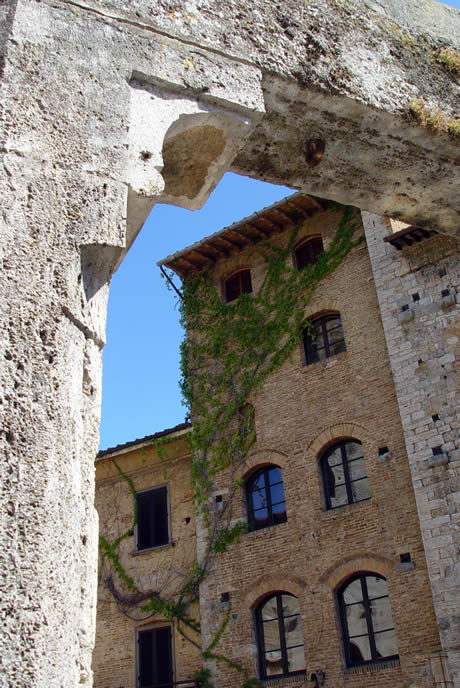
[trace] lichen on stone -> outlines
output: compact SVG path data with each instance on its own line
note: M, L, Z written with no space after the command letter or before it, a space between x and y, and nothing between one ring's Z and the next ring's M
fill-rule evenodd
M409 111L411 116L422 126L436 133L447 133L456 137L460 137L460 118L451 117L437 106L429 103L420 98L416 98L409 102Z
M436 58L437 61L442 64L453 74L458 77L460 76L460 52L456 50L452 47L438 51Z

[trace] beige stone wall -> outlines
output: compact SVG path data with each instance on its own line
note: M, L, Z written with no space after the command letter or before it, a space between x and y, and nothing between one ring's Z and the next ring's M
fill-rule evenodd
M404 432L408 457L428 564L435 607L443 648L447 653L454 686L460 684L460 618L459 611L460 589L460 538L458 530L460 495L458 478L460 463L460 424L458 398L459 381L460 301L459 241L442 235L434 235L420 243L399 251L382 239L390 232L389 222L370 213L363 213L371 260Z
M186 439L180 436L163 445L160 454L151 443L138 446L96 460L96 504L100 521L100 533L111 542L131 525L133 517L133 498L126 481L121 478L113 462L133 481L137 491L168 485L171 545L135 552L135 536L125 538L120 548L122 565L141 590L155 590L166 596L174 593L190 573L190 568L196 557L195 515L191 500L190 473L190 455ZM129 611L134 620L122 614L111 594L102 583L100 574L97 612L96 643L93 658L94 684L97 688L136 688L136 632L156 625L167 625L168 621L158 615L150 616L137 609ZM201 665L201 653L175 630L173 635L174 681L187 680ZM191 611L199 619L198 608Z
M428 667L430 654L439 652L440 645L405 445L367 248L364 242L349 255L340 268L320 285L305 314L308 318L327 310L340 311L348 351L306 367L300 345L290 361L268 379L260 393L250 401L255 409L257 442L249 458L246 473L269 462L282 467L287 507L287 523L248 533L216 560L214 569L202 587L201 610L205 646L227 611L220 603L221 592L230 592L232 620L217 649L229 653L230 658L241 663L252 676L258 672L253 606L267 593L284 590L298 596L303 624L307 677L275 681L277 686L308 685L310 673L321 668L328 676L327 685L338 687L432 685ZM345 669L335 590L346 577L359 570L380 573L387 578L401 661L357 669ZM331 442L350 436L362 442L371 492L370 500L326 511L318 456ZM216 263L215 274L216 287L236 268L251 267L254 292L260 287L264 264L256 249L241 251L236 257ZM323 212L305 223L300 235L321 234L326 248L334 233L339 216ZM218 687L239 687L239 676L218 666ZM242 489L235 517L246 519L245 497ZM401 553L410 552L415 567L399 567ZM378 461L378 449L387 445L392 457ZM281 245L288 240L289 230L275 240ZM226 477L221 475L218 487L226 488Z

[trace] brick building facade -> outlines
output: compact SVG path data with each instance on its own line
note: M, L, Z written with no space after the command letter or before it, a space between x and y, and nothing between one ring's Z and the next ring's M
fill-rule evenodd
M366 242L353 249L341 266L320 284L304 315L314 325L314 336L307 336L287 363L273 373L251 402L254 409L256 440L240 476L242 485L234 510L235 518L250 522L251 530L219 556L200 589L201 641L206 648L227 613L231 618L218 645L228 657L271 686L324 685L336 688L453 686L458 668L458 598L455 591L459 580L455 541L456 491L454 480L459 461L455 418L454 348L458 341L456 326L455 240L426 231L415 238L387 220L362 213ZM272 245L286 247L292 225L302 219L296 245L304 250L292 259L313 262L321 244L328 249L340 217L321 201L299 193L163 261L182 276L210 265L216 289L228 300L240 291L258 290L264 275L264 261L253 244L269 234ZM153 548L133 558L128 537L124 554L138 579L201 553L205 535L198 524L195 543L187 451L182 439L173 433L166 479L156 450L142 444L107 452L97 460L97 498L102 533L112 528L109 505L123 482L110 459L124 462L122 470L136 477L135 491L168 485L172 548ZM134 687L136 682L134 643L140 623L124 620L106 592L99 606L94 670L97 688ZM177 642L174 681L188 679L201 661L195 648ZM220 688L236 688L242 683L236 672L220 664L211 667ZM225 502L228 476L217 475L214 496ZM125 500L118 511L120 520L131 518L132 507ZM407 236L402 248L384 238Z

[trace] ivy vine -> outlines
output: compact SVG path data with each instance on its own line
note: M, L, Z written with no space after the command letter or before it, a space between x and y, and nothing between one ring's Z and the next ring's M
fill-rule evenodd
M340 215L335 236L328 248L318 256L316 263L299 270L292 265L292 254L302 222L291 231L287 245L281 248L268 241L259 242L254 249L262 259L264 268L262 284L253 294L242 293L233 303L224 303L213 282L211 271L206 270L183 281L179 305L182 325L187 333L181 346L181 386L184 402L193 421L192 431L189 435L192 458L191 464L193 499L197 514L208 533L203 557L194 563L185 583L177 591L173 599L163 599L159 591L142 592L121 564L118 552L120 543L133 532L137 517L135 506L133 525L111 544L104 537L100 538L101 562L109 562L118 576L119 584L132 594L145 613L157 613L175 623L179 633L199 647L185 632L187 628L200 633L199 623L189 614L190 606L198 600L200 583L207 577L214 559L220 555L247 530L246 522L234 521L233 500L241 484L241 477L248 454L256 439L251 413L247 411L249 401L255 398L269 376L286 362L297 347L305 328L310 326L305 317L305 312L319 284L339 267L349 252L363 240L358 210L352 207L329 203L328 207ZM203 658L224 663L243 675L242 688L250 688L260 685L257 679L251 679L243 668L215 650L231 618L228 612L207 648L200 648ZM226 475L225 499L218 510L212 497L216 476ZM212 688L212 673L206 668L195 674L196 683L204 688ZM129 486L135 504L135 486L114 462L120 474Z

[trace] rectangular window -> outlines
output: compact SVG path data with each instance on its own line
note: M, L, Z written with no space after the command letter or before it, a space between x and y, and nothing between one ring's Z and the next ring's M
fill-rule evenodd
M164 545L169 543L168 513L167 494L167 486L162 487L139 493L136 495L137 507L137 550L141 550Z
M156 688L162 686L166 688L170 688L173 682L172 645L172 638L171 627L168 626L140 631L138 633L138 688Z

